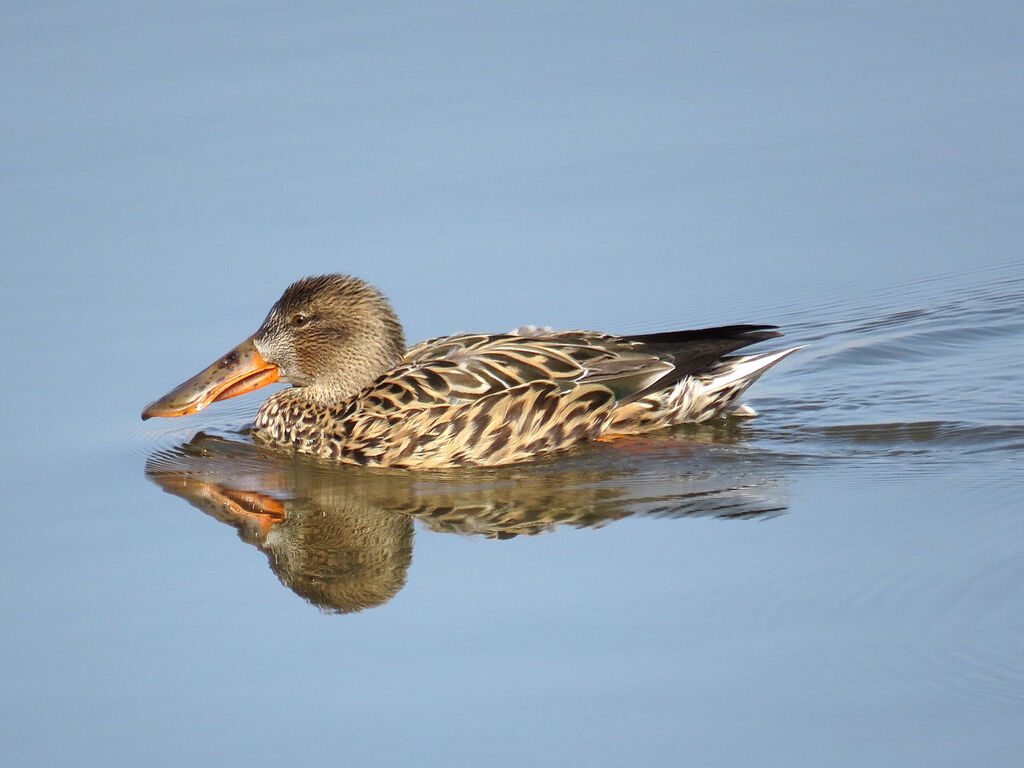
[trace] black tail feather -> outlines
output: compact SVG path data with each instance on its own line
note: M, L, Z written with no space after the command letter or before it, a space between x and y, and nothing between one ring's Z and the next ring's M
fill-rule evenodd
M737 324L732 325L690 330L685 330L626 336L628 339L651 345L672 345L719 340L741 340L745 341L734 349L761 341L782 336L776 325Z
M655 352L667 355L672 359L675 367L670 373L621 402L632 401L673 385L685 377L698 372L727 355L744 347L784 335L773 325L742 324L708 328L626 336L631 341L639 342Z

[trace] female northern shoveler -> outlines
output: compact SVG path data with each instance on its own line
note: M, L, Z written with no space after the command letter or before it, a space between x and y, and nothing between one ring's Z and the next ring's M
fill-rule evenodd
M420 468L506 464L525 460L584 441L645 432L686 422L700 422L732 412L751 415L753 411L737 409L737 399L764 371L798 348L752 355L729 356L738 349L781 335L770 325L739 325L622 337L583 330L560 332L526 327L504 335L461 334L427 340L406 349L402 328L388 300L369 284L348 275L326 275L301 279L286 290L255 333L215 363L145 408L141 417L182 415L200 410L212 402L247 392L280 379L294 386L275 393L262 404L256 418L256 436L275 445L355 464Z

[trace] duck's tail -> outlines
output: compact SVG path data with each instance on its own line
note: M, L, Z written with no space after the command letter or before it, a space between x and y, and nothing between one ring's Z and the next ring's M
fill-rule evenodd
M749 406L737 404L738 399L764 372L789 355L806 347L798 346L782 350L757 354L723 357L705 370L692 376L692 391L687 393L692 400L691 415L687 420L702 421L721 415L731 415L744 417L757 416L756 411ZM699 402L703 407L694 408Z

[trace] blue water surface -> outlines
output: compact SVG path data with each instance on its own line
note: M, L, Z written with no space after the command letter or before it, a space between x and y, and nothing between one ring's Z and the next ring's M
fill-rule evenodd
M0 542L0 764L22 766L354 764L369 766L665 765L1012 766L1024 751L1024 472L1024 337L1022 17L1015 3L810 4L182 3L167 5L7 3L0 14L0 251L2 255L4 536ZM139 421L140 408L248 336L286 285L302 275L338 271L361 275L391 297L411 341L458 330L503 331L525 323L634 333L737 322L778 323L803 350L772 369L748 394L760 418L599 445L523 468L465 476L378 475L262 455L243 433L264 393L237 398L185 419ZM325 599L338 551L358 563L372 540L384 562L372 600L344 590ZM282 504L285 519L225 511L241 491Z

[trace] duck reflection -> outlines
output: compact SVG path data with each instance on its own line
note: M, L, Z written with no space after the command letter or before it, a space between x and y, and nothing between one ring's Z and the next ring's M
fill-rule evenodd
M550 461L511 468L416 472L343 466L313 458L279 454L242 440L201 433L186 443L153 453L146 462L146 476L167 492L182 497L207 514L235 528L240 538L263 551L282 584L326 612L348 613L383 604L403 587L412 557L414 518L425 529L502 539L542 532L561 526L596 527L633 514L673 517L697 515L738 518L768 516L785 510L773 474L748 455L736 456L694 450L701 441L730 442L728 431L702 429L686 437L643 438L614 447L606 446Z

